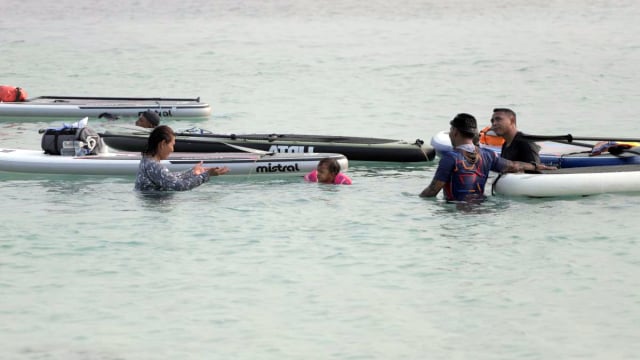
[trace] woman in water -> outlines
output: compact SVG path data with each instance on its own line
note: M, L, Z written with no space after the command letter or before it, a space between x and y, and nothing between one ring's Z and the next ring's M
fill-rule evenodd
M174 149L175 141L175 135L172 129L164 124L155 128L149 136L147 148L143 154L136 177L135 190L142 191L182 191L189 190L209 181L210 177L225 174L230 170L226 167L222 167L206 168L202 166L202 162L198 164L191 169L184 172L170 172L165 166L161 164L161 161L167 159Z

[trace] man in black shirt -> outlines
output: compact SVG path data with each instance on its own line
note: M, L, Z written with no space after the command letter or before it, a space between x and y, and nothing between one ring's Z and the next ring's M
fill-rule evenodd
M505 141L502 147L501 153L501 157L513 161L518 161L536 164L540 163L539 153L540 147L536 144L527 140L522 137L523 133L518 131L516 123L516 116L515 112L507 108L495 108L491 120L492 128L497 135L503 137Z

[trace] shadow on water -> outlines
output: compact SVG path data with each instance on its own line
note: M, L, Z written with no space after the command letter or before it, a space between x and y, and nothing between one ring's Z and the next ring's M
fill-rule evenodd
M542 198L536 197L516 197L494 196L488 196L484 201L468 202L448 202L444 200L439 201L443 205L440 211L449 213L453 212L471 215L497 214L514 207L527 207L532 206L536 208L553 208L557 203L570 202L578 202L590 197L585 196L555 197L546 197Z
M448 201L441 199L435 201L436 206L435 213L437 215L449 215L455 213L455 214L472 215L477 215L498 214L510 208L510 201L494 197L488 197L485 199L471 202L453 201Z
M149 208L163 212L169 212L175 209L175 206L179 200L177 197L177 192L169 191L154 191L144 192L134 191L136 197L140 203L143 208Z
M433 214L437 216L443 215L450 216L451 214L476 215L482 215L502 213L510 208L513 203L512 199L489 196L475 201L448 201L443 198L441 193L437 198L420 198L416 193L408 192L402 192L402 196L410 198L417 198L428 207L433 210Z

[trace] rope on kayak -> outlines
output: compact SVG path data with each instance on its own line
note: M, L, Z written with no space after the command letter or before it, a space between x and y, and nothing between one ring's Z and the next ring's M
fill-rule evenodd
M253 163L254 163L254 170L256 167L257 161L261 159L265 156L274 154L274 152L272 152L261 150L249 148L237 145L235 145L227 143L221 143L232 148L239 150L243 152L251 153L259 155L255 159ZM247 176L247 179L253 175L253 170L251 170Z

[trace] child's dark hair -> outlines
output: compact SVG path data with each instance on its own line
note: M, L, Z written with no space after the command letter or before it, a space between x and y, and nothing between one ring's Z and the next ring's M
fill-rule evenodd
M318 166L323 165L325 165L329 171L331 173L335 175L339 173L340 171L340 165L336 159L332 158L324 158L319 161Z
M168 126L164 125L161 125L154 128L149 137L146 150L142 153L148 156L155 156L157 153L159 144L163 141L169 142L175 135L172 129Z

